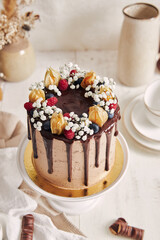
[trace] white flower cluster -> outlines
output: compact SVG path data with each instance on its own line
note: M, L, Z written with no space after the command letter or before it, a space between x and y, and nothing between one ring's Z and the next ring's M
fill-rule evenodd
M56 85L49 85L48 89L51 90L52 90L58 95L56 96L61 96L61 92Z
M42 82L38 82L32 83L30 87L29 88L30 91L34 89L44 89L45 88L44 83L44 81L40 81Z
M87 138L87 134L92 135L94 134L94 131L88 127L90 126L89 125L93 123L88 119L88 115L85 113L83 113L81 117L77 117L79 116L73 112L70 112L70 118L66 117L64 117L67 122L67 126L66 124L65 128L67 131L71 129L75 134L75 137L77 140L82 139L84 142Z
M15 21L8 21L8 19L6 15L4 14L0 14L0 49L2 49L4 45L12 43L18 31L18 23Z
M109 105L112 104L116 104L117 102L116 96L115 95L113 91L114 87L115 89L115 84L116 84L112 78L108 79L107 77L100 78L100 76L97 76L95 80L94 79L94 83L91 87L91 85L89 85L85 88L86 92L84 96L87 98L90 97L92 97L96 104L97 104L103 108L104 110L109 111L111 112L109 113L114 113L114 109L109 110ZM101 88L104 88L102 87L106 87L108 90L101 92ZM107 98L108 97L108 101L107 99L106 101ZM109 98L108 96L110 96Z
M20 38L24 38L27 33L27 32L24 27L25 25L30 28L34 26L34 22L39 19L39 15L36 14L36 15L32 12L26 12L26 13L21 9L24 8L30 1L30 3L34 0L22 0L20 1L14 1L10 3L11 2L10 1L2 5L5 9L5 11L3 10L1 10L0 15L0 49L2 49L6 44L10 44L17 41ZM4 5L6 5L8 4L8 6L6 9ZM16 6L14 3L16 2ZM11 5L10 7L9 4Z
M73 64L71 61L70 63L66 64L65 65L60 67L60 70L61 78L67 79L68 81L68 83L71 89L78 89L80 86L79 82L78 84L78 79L80 78L84 78L84 77L86 73L86 71L85 70L81 70L77 64ZM76 72L71 74L69 73L73 70L76 70ZM77 81L77 85L76 83Z
M43 103L42 100L42 98L39 98L38 100L33 103L33 107L36 109L33 111L33 117L31 117L31 121L33 124L34 128L35 128L39 131L43 130L42 129L42 124L43 126L42 122L47 120L51 118L53 113L55 112L59 113L63 111L61 109L56 107L57 106L47 106L47 101L46 99Z

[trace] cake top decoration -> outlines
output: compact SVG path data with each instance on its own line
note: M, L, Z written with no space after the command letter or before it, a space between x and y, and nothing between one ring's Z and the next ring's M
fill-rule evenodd
M50 131L54 134L60 135L63 134L66 138L86 141L88 136L98 133L99 129L110 119L114 117L115 111L118 105L117 97L114 93L115 83L113 79L111 78L97 76L94 71L81 70L77 64L69 63L60 67L59 71L55 70L51 67L48 68L43 81L34 83L30 87L29 102L24 103L24 106L30 117L31 124L39 131L45 130L46 131Z

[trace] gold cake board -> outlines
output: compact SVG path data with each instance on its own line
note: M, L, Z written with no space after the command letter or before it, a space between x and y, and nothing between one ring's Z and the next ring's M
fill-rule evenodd
M101 181L94 185L88 188L76 190L72 190L60 188L52 184L36 173L32 160L32 152L33 152L32 147L32 143L30 140L28 143L25 150L24 155L24 165L28 175L33 182L39 187L45 191L52 194L65 197L82 197L87 196L98 193L110 186L118 177L120 174L122 170L124 161L124 156L122 147L120 143L117 138L116 143L116 148L115 161L113 166L107 177L103 178Z

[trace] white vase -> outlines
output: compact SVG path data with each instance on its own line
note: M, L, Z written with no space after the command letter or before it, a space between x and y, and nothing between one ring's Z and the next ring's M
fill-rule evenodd
M158 54L159 42L159 12L157 8L152 5L144 3L136 3L128 6L123 9L124 19L122 28L121 33L119 45L118 54L117 76L119 80L123 83L128 86L137 86L144 85L153 80L153 75L155 70L157 54Z
M5 45L4 47L0 52L0 72L3 74L6 81L15 82L21 81L25 79L30 76L33 72L35 68L35 56L34 51L31 44L28 40L24 38L25 39L21 38L17 42L10 44Z

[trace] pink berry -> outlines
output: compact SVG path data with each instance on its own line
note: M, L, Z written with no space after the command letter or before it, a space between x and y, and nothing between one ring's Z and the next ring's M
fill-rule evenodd
M117 107L117 103L115 104L113 103L109 105L109 109L114 109L114 111Z
M24 104L24 108L28 111L30 111L33 107L32 103L31 102L27 102Z
M59 100L55 97L50 97L52 98L47 99L47 106L54 106L58 101Z
M77 74L77 70L73 69L75 70L71 70L70 73L70 75L75 75L76 72Z
M70 118L70 114L68 113L64 113L64 115L62 116Z
M73 139L75 135L75 134L71 129L69 130L64 130L64 134L67 139Z
M61 79L59 82L58 88L62 91L63 91L67 90L68 86L68 81L65 79Z

